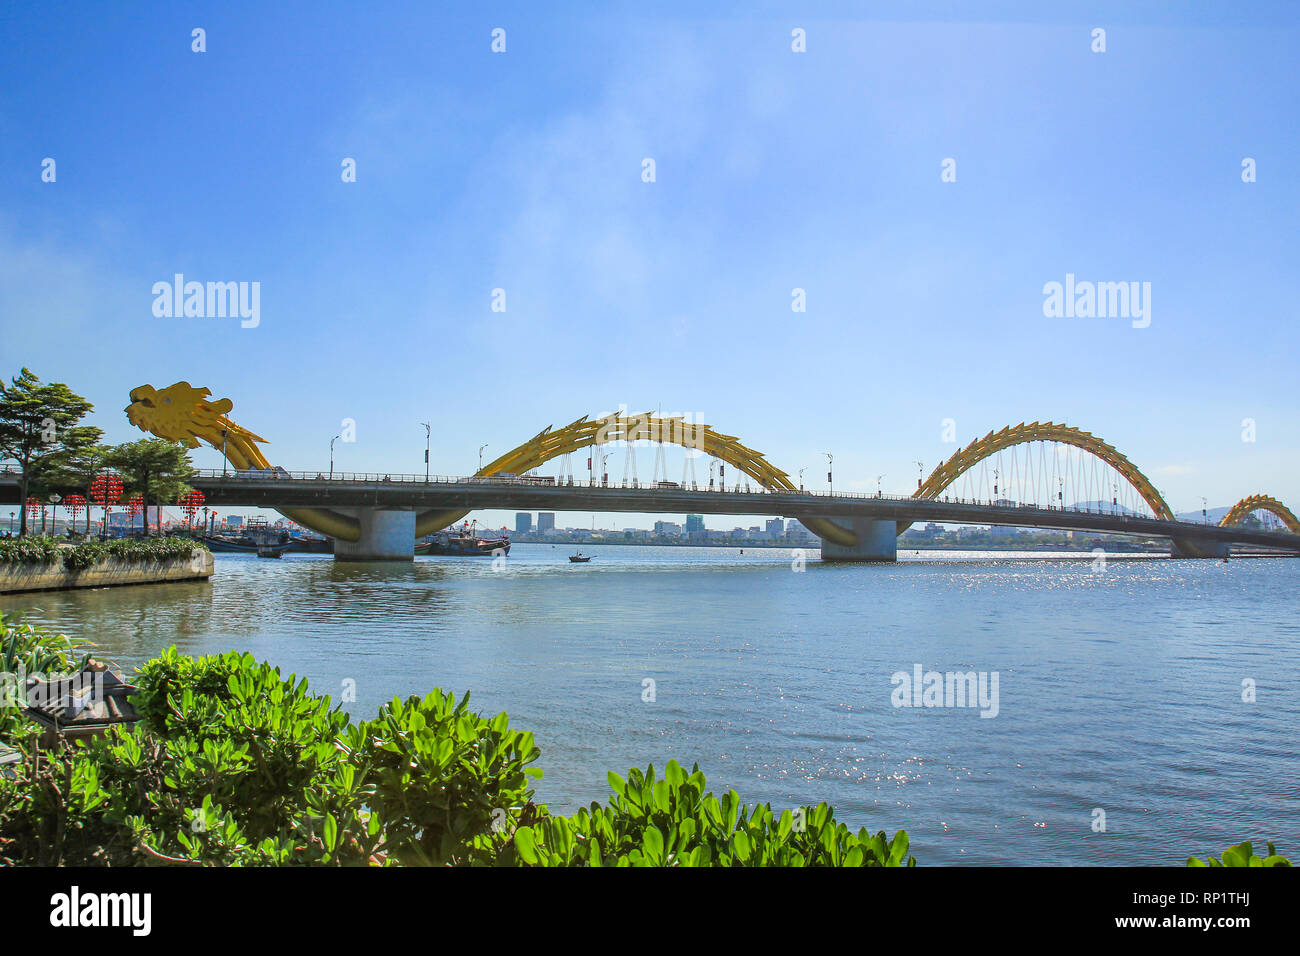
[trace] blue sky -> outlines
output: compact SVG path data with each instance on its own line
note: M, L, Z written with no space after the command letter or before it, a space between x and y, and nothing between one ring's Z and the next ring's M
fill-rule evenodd
M357 443L335 446L340 470L422 472L425 419L434 423L433 471L459 475L543 428L619 407L695 413L817 485L832 450L839 489L903 491L954 447L940 441L941 420L955 418L960 443L1019 420L1062 419L1109 439L1146 471L1178 511L1229 503L1258 490L1300 502L1300 425L1295 402L1300 12L1290 5L1087 4L872 3L869 19L849 5L668 5L611 7L453 4L232 4L4 6L0 34L0 374L25 366L86 393L111 441L139 437L120 414L132 386L188 380L235 400L233 419L270 439L268 458L288 468L323 469L343 418L356 420ZM1151 326L1135 329L1126 318L1045 318L1042 287L1070 272L1081 280L1151 282ZM180 272L197 281L260 281L261 320L154 317L152 286ZM793 28L807 30L807 53L791 52ZM792 288L806 289L807 312L791 312ZM191 52L192 28L206 29L206 53ZM342 159L356 159L357 182L341 182ZM493 28L506 29L506 53L490 51ZM41 182L43 158L56 159L57 182ZM506 289L506 313L491 312L492 289ZM944 159L956 160L957 182L940 182ZM1241 182L1244 158L1256 160L1257 182ZM656 182L642 182L643 158L656 160ZM1256 421L1256 442L1241 441L1244 418ZM1091 51L1096 27L1106 29L1106 52Z

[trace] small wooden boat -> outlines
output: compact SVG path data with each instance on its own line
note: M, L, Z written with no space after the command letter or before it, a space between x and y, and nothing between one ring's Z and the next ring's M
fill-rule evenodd
M572 563L586 563L591 560L591 556L585 556L580 552L569 556L569 561Z

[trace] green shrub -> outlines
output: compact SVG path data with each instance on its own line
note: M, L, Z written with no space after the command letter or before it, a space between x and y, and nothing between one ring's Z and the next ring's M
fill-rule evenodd
M1251 842L1247 841L1222 851L1221 859L1210 855L1205 861L1195 857L1188 858L1186 866L1194 867L1290 867L1291 863L1288 858L1276 854L1273 842L1267 842L1268 855L1264 858L1254 854Z
M46 536L28 536L30 537L0 539L0 563L23 564L52 564L58 560L61 550L56 539Z
M530 801L527 779L540 773L524 768L539 755L531 734L510 731L506 714L487 721L442 692L385 705L374 720L355 725L325 697L309 693L306 681L282 677L277 669L236 652L193 660L171 649L143 666L134 679L141 689L131 699L143 717L133 729L115 728L103 737L38 756L29 751L16 780L0 782L0 861L76 865L182 862L225 865L414 863L459 865L493 863Z
M407 864L491 864L496 860L518 822L535 811L528 779L541 777L541 770L527 766L540 756L531 733L510 730L505 712L489 720L468 710L468 693L460 701L436 688L423 699L394 700L382 708L377 718L351 730L345 744L372 787L368 807L383 823L385 847L396 862Z
M206 545L192 539L180 537L134 539L130 538L111 539L106 541L88 540L64 549L63 558L64 566L70 570L81 570L111 558L131 563L141 563L169 561L188 557L196 552L208 550Z
M607 775L614 793L608 807L595 803L571 817L544 817L535 825L518 827L512 845L519 861L529 866L868 866L915 866L915 858L908 856L908 834L901 830L890 841L883 831L872 837L864 828L854 835L845 824L837 823L828 804L775 814L769 803L747 808L734 790L719 798L706 791L706 779L696 766L688 775L676 761L668 762L662 779L656 781L653 765L643 774L634 768L625 780L614 772Z
M59 561L69 570L82 570L111 558L133 563L163 562L188 557L196 552L209 550L202 542L183 537L118 538L101 541L93 539L70 545L52 537L29 536L24 538L0 539L0 563L25 564L53 564Z

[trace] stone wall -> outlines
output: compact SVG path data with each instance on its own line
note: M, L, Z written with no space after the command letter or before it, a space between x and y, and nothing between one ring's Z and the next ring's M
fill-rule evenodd
M82 570L70 571L58 562L50 564L0 564L0 593L158 583L210 578L214 570L214 560L211 551L197 551L188 557L159 561L130 562L111 558Z

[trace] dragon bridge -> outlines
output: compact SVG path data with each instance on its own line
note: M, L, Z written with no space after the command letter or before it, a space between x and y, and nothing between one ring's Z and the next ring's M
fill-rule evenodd
M609 443L647 441L694 450L732 466L770 492L800 492L788 474L770 463L761 453L709 425L686 422L682 416L661 417L648 412L640 415L585 416L559 428L548 427L478 470L476 477L526 473L549 461L589 447ZM161 390L145 384L132 390L127 419L142 430L195 449L202 442L218 449L237 470L273 468L258 446L267 440L230 420L231 399L210 399L211 390L180 382ZM937 499L972 468L1006 450L1033 443L1066 445L1087 453L1121 477L1160 521L1177 521L1171 508L1151 482L1125 455L1099 437L1075 427L1051 422L1022 423L986 434L955 453L918 484L913 499ZM803 524L823 540L823 557L839 560L893 560L895 538L909 527L909 521L856 516L845 527L839 519L799 515ZM386 515L394 521L400 512L366 510L351 514L329 508L285 506L278 509L294 522L342 541L341 548L363 556L377 533L365 523ZM460 521L469 510L444 508L410 512L382 532L389 540L419 538ZM1278 517L1293 534L1300 534L1300 519L1275 498L1257 493L1238 502L1220 523L1226 528L1237 525L1253 512L1261 509ZM1187 539L1173 536L1174 552L1190 556L1216 556L1227 553L1224 542L1202 541L1189 530ZM1036 501L1044 475L1040 461L1032 492Z
M1232 507L1220 522L1221 527L1231 527L1241 524L1247 516L1256 511L1261 510L1273 514L1293 533L1300 534L1300 519L1280 501L1270 496L1262 494L1256 494L1244 498Z
M709 425L686 422L682 416L662 417L647 413L640 415L613 415L594 419L586 416L560 428L549 427L481 468L475 477L524 473L551 460L589 446L622 441L647 440L694 449L735 467L765 488L776 491L798 491L790 476L769 462L762 454ZM161 390L145 384L131 391L131 403L126 409L128 420L143 430L194 449L202 441L222 452L233 467L240 469L273 467L257 445L267 441L226 417L234 406L230 399L209 400L210 390L179 382ZM357 542L363 534L360 520L354 516L322 507L279 508L284 515L307 528L346 541ZM469 510L428 510L415 514L415 537L420 538L462 520ZM857 541L853 533L825 519L807 518L804 526L824 538L850 547Z
M1172 510L1151 482L1130 460L1113 446L1093 434L1067 425L1050 422L1023 423L989 433L973 441L937 467L912 495L916 498L935 499L971 468L1001 451L1032 442L1053 442L1075 447L1092 455L1111 467L1125 479L1145 502L1158 519L1176 520ZM905 531L912 523L899 521L898 533Z

